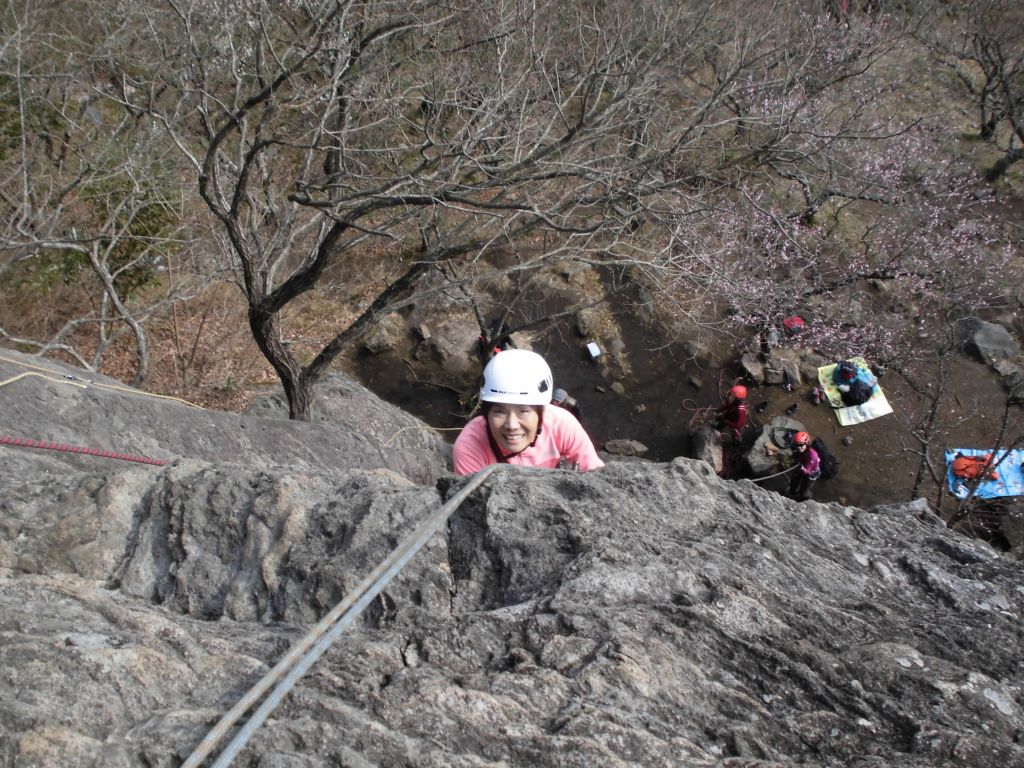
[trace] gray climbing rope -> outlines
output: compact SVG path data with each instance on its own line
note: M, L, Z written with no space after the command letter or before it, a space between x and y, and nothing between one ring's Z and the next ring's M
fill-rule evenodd
M350 593L311 630L293 646L281 660L243 696L241 700L221 718L183 764L182 768L197 768L238 719L280 678L274 689L234 737L215 762L212 768L226 768L298 680L323 654L346 627L351 625L368 605L446 522L455 509L501 465L495 464L486 467L476 473L456 495L423 522L403 541Z
M774 474L763 477L757 478L753 478L753 482L758 482L773 478L787 473L794 469L799 465L795 464L788 468Z

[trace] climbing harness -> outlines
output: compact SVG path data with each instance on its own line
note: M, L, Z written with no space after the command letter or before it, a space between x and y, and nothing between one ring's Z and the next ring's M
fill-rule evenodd
M255 731L274 710L292 687L325 652L347 626L351 625L362 612L447 521L456 508L501 465L493 464L478 471L455 496L425 520L403 541L351 592L311 630L293 646L283 658L243 696L241 700L216 724L183 764L181 768L197 768L238 719L277 681L276 687L241 728L215 762L212 768L227 768Z
M100 449L81 446L22 438L17 438L6 436L0 436L0 445L5 445L17 447L35 448L90 455L105 458L109 458L152 465L161 466L165 463L163 460L142 456L126 454Z

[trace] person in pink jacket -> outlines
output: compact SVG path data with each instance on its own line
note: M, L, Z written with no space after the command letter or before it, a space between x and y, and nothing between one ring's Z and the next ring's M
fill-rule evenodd
M792 439L793 458L795 462L795 470L790 480L788 491L788 495L795 500L801 501L810 499L814 482L820 475L820 458L817 452L811 445L811 437L806 431L797 431Z
M555 469L565 463L584 472L605 466L588 435L575 417L563 408L550 406L553 388L551 370L541 356L529 350L509 349L496 354L486 366L480 395L481 414L471 419L461 431L453 447L454 472L459 475L470 475L491 464L503 463Z

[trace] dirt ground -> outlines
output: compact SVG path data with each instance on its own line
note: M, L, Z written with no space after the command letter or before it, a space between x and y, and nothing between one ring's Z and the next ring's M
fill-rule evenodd
M739 350L729 345L712 351L707 360L692 360L680 343L666 341L626 310L616 317L631 371L616 387L598 361L591 359L584 340L565 328L552 328L535 340L535 350L544 354L554 370L555 386L564 388L579 401L583 412L582 421L598 448L611 439L637 439L649 448L646 458L662 462L687 453L688 426L696 408L720 404L720 394L736 380L729 363L739 358ZM920 446L910 431L922 408L917 395L895 374L889 373L879 381L895 413L858 425L842 427L828 404L814 405L808 396L811 381L790 392L778 386L751 387L750 401L755 422L763 425L795 404L799 407L791 417L802 422L811 434L821 436L841 463L838 477L817 483L814 498L862 507L909 501L920 461ZM936 437L930 454L937 472L943 472L942 450L948 447L990 447L997 434L1005 395L999 379L989 367L959 354L951 363L950 388L954 393L940 418L948 433ZM409 351L362 357L352 367L367 387L438 428L452 442L465 419L464 407L457 396L460 386L431 380L428 372L414 370ZM953 509L948 498L943 501L934 482L928 482L920 491L931 501ZM766 489L782 491L786 477L762 481ZM465 382L460 390L472 392L473 382ZM850 446L842 445L843 437L851 438Z

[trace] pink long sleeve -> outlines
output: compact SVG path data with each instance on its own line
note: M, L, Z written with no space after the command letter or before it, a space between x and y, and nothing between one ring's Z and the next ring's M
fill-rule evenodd
M557 468L563 458L583 472L604 467L591 440L577 419L565 409L550 406L545 408L542 431L533 446L508 459L508 464L549 468ZM470 420L460 433L453 447L453 462L455 474L468 475L498 461L489 444L486 421L482 415Z

